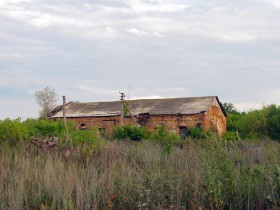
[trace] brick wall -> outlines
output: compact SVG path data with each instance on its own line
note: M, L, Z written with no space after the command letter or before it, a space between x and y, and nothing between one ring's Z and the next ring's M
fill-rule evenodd
M212 105L206 113L205 111L204 120L204 126L205 130L211 129L219 135L221 136L225 131L226 133L226 118L223 113L220 107L221 106Z
M209 109L207 112L198 114L188 115L161 115L153 116L147 115L139 116L135 118L140 125L144 126L150 130L150 131L155 132L155 129L160 126L164 126L168 130L173 131L179 134L179 127L185 127L189 128L194 127L202 127L206 131L211 128L219 135L226 131L226 118L223 113L219 105L215 102ZM112 134L114 126L120 125L120 116L111 116L107 117L86 117L72 118L68 118L68 121L74 122L76 129L86 128L90 128L96 126L103 128L108 135ZM123 121L124 125L135 125L134 121L131 116L126 116Z
M189 115L169 115L153 116L137 117L135 118L141 125L147 127L150 131L154 132L156 128L164 125L165 129L179 133L179 126L193 127L202 126L203 128L204 122L204 115L202 112L201 114ZM120 125L120 116L113 116L109 117L88 117L70 118L66 118L71 122L75 123L75 128L79 129L84 128L90 128L96 126L100 128L104 128L107 134L112 135L113 127ZM134 120L129 116L124 117L124 125L135 125Z

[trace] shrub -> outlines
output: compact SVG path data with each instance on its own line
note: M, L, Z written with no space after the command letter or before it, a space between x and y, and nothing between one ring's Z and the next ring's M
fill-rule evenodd
M156 133L150 138L155 141L166 144L173 143L180 143L182 142L182 138L178 134L173 131L168 130L163 127L164 126L159 126L156 131Z
M194 139L205 139L207 137L207 133L201 128L192 128L191 130L190 128L189 136Z
M11 143L12 143L25 140L28 139L28 131L27 127L23 124L21 123L20 119L13 120L9 119L5 119L4 121L0 121L0 143L3 141L8 141Z
M130 139L136 141L144 139L148 139L151 135L151 132L149 131L144 127L137 127L129 125L128 125L120 127L120 126L114 128L113 133L113 138L116 139Z
M82 144L85 144L90 146L94 146L97 144L98 136L98 128L96 127L91 128L93 129L87 130L72 130L70 133L70 140L72 145L74 146L78 146Z
M223 139L231 141L236 141L237 140L237 136L235 132L231 131L226 131L228 132L223 133Z
M29 136L32 137L45 137L51 135L61 137L65 135L65 127L62 121L52 121L48 119L28 119L22 123L28 128Z

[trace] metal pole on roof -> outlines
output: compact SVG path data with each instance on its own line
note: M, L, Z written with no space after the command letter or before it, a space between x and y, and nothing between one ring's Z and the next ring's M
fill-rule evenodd
M64 124L65 128L67 124L66 119L66 109L65 111L66 103L66 97L64 96L62 96L63 100L63 114Z
M121 115L120 122L120 126L123 126L124 120L124 108L125 94L121 92L119 92L121 96L120 95L121 105Z
M64 96L62 96L63 100L63 117L65 129L66 135L66 141L68 141L68 131L67 127L66 112L66 97Z

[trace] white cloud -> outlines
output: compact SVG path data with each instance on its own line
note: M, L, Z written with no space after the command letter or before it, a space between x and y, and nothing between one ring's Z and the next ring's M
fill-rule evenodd
M17 4L27 2L31 2L31 0L1 0L0 3L0 7L3 6L10 4Z
M238 109L236 110L243 111L248 112L248 111L257 109L261 109L264 105L265 104L257 103L235 103L234 106Z
M265 0L265 2L271 5L276 8L280 8L280 1L278 0Z
M17 9L13 10L3 11L2 14L15 20L26 23L39 28L45 28L51 26L64 26L70 27L70 26L78 29L87 28L91 27L92 25L90 21L78 19L79 18L73 18L65 16L51 14L49 13L39 11L35 11L24 9L20 8L22 9Z
M36 0L0 0L0 88L7 95L11 94L14 88L22 90L28 97L32 97L34 91L48 86L55 88L59 94L66 94L69 100L95 101L100 100L119 100L118 91L125 92L127 84L132 84L133 92L129 94L132 98L173 97L215 95L237 104L240 109L253 108L275 101L278 95L279 59L280 30L279 25L280 14L278 9L279 1L265 0L256 0L226 2L218 1L206 1L158 0L116 0L104 1L100 0L83 2L68 1ZM5 100L0 109L9 110L6 115L15 116L9 106L14 107L13 100L18 103L16 90L9 100L0 94L0 101ZM34 106L34 100L27 100L24 105L18 108L18 113L31 114L29 107Z
M137 29L138 28L128 28L130 29L125 29L126 32L139 36L150 36L163 37L163 35L158 32L149 32Z
M132 9L134 11L138 13L153 12L172 13L181 11L189 7L188 5L184 4L178 4L170 2L158 1L150 1L132 0L124 0L125 3L129 5Z
M245 32L229 32L227 33L212 33L211 35L216 38L222 41L229 42L249 42L257 40L255 39L257 38L253 35L244 33Z
M140 36L145 36L150 35L148 32L139 30L140 29L133 28L129 28L131 29L125 29L126 32L134 34Z

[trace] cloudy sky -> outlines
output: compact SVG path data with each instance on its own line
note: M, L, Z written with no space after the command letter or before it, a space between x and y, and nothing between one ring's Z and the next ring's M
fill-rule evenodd
M39 108L35 101L34 92L48 86L55 90L59 96L66 95L69 101L91 101L118 100L120 90L132 98L176 97L218 95L221 101L234 103L241 111L260 107L264 104L280 103L280 0L131 0L0 0L0 118L38 117Z

